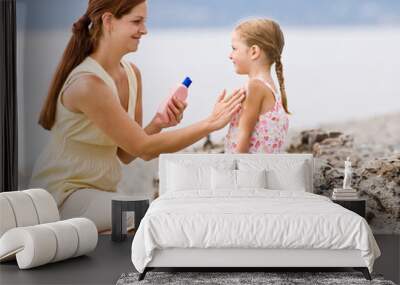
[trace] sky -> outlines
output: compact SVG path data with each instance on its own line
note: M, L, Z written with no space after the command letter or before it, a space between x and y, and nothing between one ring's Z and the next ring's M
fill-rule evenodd
M400 26L400 1L396 0L275 0L271 1L265 0L154 0L148 0L149 12L148 26L155 29L172 28L182 29L187 28L229 27L234 25L239 19L254 16L273 18L285 26L352 26L359 25ZM85 12L88 0L17 0L17 18L24 14L27 15L25 23L28 29L60 29L68 27Z

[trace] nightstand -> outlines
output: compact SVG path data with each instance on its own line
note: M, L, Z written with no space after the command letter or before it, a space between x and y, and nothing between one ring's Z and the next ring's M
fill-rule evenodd
M338 204L345 208L354 212L365 218L366 214L366 199L334 199L330 198L333 202Z

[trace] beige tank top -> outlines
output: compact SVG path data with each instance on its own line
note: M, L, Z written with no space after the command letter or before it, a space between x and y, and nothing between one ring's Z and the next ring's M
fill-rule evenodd
M55 123L51 131L50 141L40 155L35 164L30 183L30 187L42 187L51 193L60 207L68 196L78 189L88 188L106 191L115 192L121 177L121 164L117 157L117 145L82 113L76 113L69 110L62 104L62 96L65 89L82 75L93 74L102 79L111 89L114 94L119 98L116 84L112 78L97 61L90 57L88 57L72 71L65 82L58 98ZM136 77L131 65L125 61L120 61L127 74L129 86L129 96L128 113L130 117L134 118L137 94L137 84Z

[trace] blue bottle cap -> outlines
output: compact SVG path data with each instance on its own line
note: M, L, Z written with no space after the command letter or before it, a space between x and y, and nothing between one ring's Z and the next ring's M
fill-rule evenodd
M190 85L191 85L192 81L189 77L186 77L184 81L183 80L182 84L185 85L188 89Z

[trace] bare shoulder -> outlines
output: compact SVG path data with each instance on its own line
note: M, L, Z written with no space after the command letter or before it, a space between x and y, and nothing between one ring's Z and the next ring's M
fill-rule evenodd
M265 89L265 85L261 80L257 79L253 79L255 78L249 80L248 85L249 89L256 91L260 91Z
M265 83L258 79L250 79L248 85L248 91L249 91L247 95L254 100L259 100L259 101L263 100L270 101L275 101L275 96L274 98L273 91L268 87L267 87Z
M66 107L72 111L77 112L83 112L83 105L88 105L101 101L106 100L115 99L111 89L102 79L95 75L88 74L82 76L71 84L63 94L63 103Z

